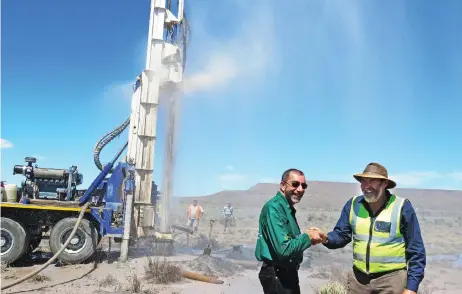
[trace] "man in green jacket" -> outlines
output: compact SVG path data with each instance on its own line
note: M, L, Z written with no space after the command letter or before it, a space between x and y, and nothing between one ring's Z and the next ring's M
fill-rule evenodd
M307 187L306 179L303 172L297 169L289 169L283 173L280 184L280 189L275 196L264 205L261 211L259 219L259 233L255 253L257 260L264 262L259 273L259 278L265 294L272 293L277 294L281 293L294 294L300 293L298 270L303 258L303 251L313 245L321 243L325 241L326 235L318 230L307 229L304 233L301 233L295 215L296 211L294 205L300 202Z

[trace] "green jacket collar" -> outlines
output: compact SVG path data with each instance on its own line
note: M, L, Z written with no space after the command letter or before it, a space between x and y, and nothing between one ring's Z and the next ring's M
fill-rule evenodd
M296 208L295 210L294 206L290 205L288 201L284 195L279 191L278 191L276 196L277 196L278 201L290 212L296 212Z

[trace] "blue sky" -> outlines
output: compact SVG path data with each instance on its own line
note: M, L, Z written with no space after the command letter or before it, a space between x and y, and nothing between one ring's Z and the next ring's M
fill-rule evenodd
M309 180L345 181L353 182L352 174L361 171L368 162L377 161L385 165L400 187L462 189L462 114L462 2L455 0L440 1L437 5L430 1L292 1L290 6L281 6L279 1L186 0L185 8L190 20L192 32L185 75L186 91L182 105L175 183L176 194L184 196L209 194L225 189L245 189L259 182L277 182L284 169L295 167L304 170ZM51 1L13 0L2 2L2 97L1 101L2 179L18 185L24 177L11 175L13 166L24 162L25 156L37 156L39 166L61 168L77 165L84 176L84 187L89 185L98 172L93 162L92 152L94 145L101 136L124 121L130 113L130 86L144 67L149 14L149 1L88 1ZM165 117L161 110L158 125L158 135L155 159L155 179L159 184L162 169ZM103 151L102 159L107 161L129 136L125 132Z

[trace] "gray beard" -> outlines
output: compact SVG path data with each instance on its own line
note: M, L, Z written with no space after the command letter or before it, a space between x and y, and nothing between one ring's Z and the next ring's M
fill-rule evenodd
M381 195L378 193L376 193L376 194L372 196L368 196L364 195L364 198L367 203L375 203L379 200Z

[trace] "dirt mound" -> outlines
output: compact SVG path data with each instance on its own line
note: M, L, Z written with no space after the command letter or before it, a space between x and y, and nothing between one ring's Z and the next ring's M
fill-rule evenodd
M246 248L242 246L236 245L234 245L232 250L226 255L226 259L227 258L238 260L256 260L254 254L254 249L252 248Z
M220 258L206 255L202 255L195 259L191 261L187 264L185 269L195 272L214 277L225 277L236 274L237 272L241 271L241 267L231 262L224 260Z
M206 247L210 244L211 244L211 247L213 250L220 249L220 245L217 240L213 238L211 239L202 234L200 236L195 238L195 239L192 243L192 248L197 249L202 249Z
M186 236L187 235L181 235L176 237L174 244L175 248L186 248L199 249L203 249L209 245L210 242L212 250L216 250L221 248L221 246L216 239L212 238L211 240L206 236L202 234L201 235L192 237L191 235L189 238L189 242L188 240Z
M331 274L323 271L319 271L314 273L308 276L311 278L324 279L329 279L331 278Z

